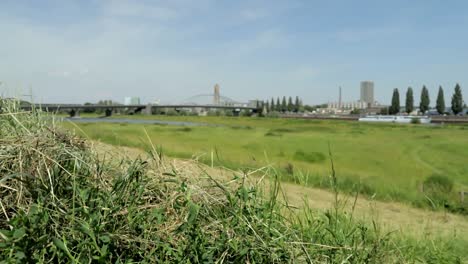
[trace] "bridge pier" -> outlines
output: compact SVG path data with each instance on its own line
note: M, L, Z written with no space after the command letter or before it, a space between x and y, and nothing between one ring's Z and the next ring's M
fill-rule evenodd
M105 115L106 117L110 117L112 114L112 109L108 108L105 110Z
M152 115L152 106L153 105L149 104L142 110L143 114L148 115Z
M70 117L78 117L80 116L79 111L78 109L71 109L69 113Z
M233 116L239 116L241 111L240 109L233 109L232 112L233 112Z

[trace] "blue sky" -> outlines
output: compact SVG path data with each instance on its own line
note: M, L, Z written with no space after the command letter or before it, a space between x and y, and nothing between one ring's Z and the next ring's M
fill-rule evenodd
M145 101L178 102L193 95L211 92L215 83L220 83L222 94L241 101L287 95L302 97L306 103L315 104L337 99L338 87L342 85L344 100L355 100L359 98L359 81L374 80L376 100L388 104L393 88L399 88L402 95L411 85L418 97L423 83L428 87L434 103L439 84L445 88L447 103L457 82L461 85L466 98L468 82L468 1L399 1L331 1L262 0L240 1L201 0L141 1L133 0L46 0L40 1L0 0L0 92L7 95L26 92L31 85L36 101L74 103L107 99L122 101L125 96L139 96Z

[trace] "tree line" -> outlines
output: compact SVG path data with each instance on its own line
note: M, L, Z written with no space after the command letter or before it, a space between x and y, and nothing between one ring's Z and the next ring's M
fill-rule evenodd
M279 96L278 98L277 96L276 101L272 96L271 100L266 100L262 102L262 104L268 112L302 112L304 111L304 107L301 99L297 96L295 98L294 103L292 98L290 95L287 100L286 97L287 96L283 96L281 101Z
M462 112L464 107L461 88L458 82L455 87L454 92L452 96L451 105L452 112L456 115ZM428 89L424 86L422 87L420 98L419 111L422 113L426 113L430 108L430 98ZM388 110L390 114L394 115L399 113L401 108L400 105L400 96L398 88L394 88L391 103L391 105ZM439 89L436 101L436 109L439 114L444 114L446 108L445 103L444 92L442 86L439 86ZM409 114L414 111L414 99L413 90L410 86L406 91L405 112Z

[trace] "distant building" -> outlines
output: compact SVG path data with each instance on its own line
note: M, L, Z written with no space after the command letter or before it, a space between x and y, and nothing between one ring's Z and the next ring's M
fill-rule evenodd
M360 93L360 100L361 102L365 102L368 106L372 106L375 104L374 93L374 82L370 81L363 81L361 82Z
M353 101L349 102L330 102L327 104L327 108L330 110L348 110L361 109L365 109L369 106L368 105L366 102L358 101Z
M124 100L124 105L140 105L140 98L138 97L125 97Z
M213 103L215 105L219 105L221 100L219 99L221 99L220 94L220 88L219 84L217 84L214 86L214 90Z

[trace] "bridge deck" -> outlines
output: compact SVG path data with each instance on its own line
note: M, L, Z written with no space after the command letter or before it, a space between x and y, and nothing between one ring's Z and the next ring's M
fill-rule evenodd
M232 105L234 106L224 105L185 105L181 104L175 105L91 105L69 104L35 104L33 105L25 105L20 107L23 109L30 109L34 108L43 109L55 110L62 109L73 109L77 110L82 109L116 109L133 108L142 109L147 107L156 108L194 108L217 109L246 109L251 110L256 109L256 107L242 106L238 106Z

